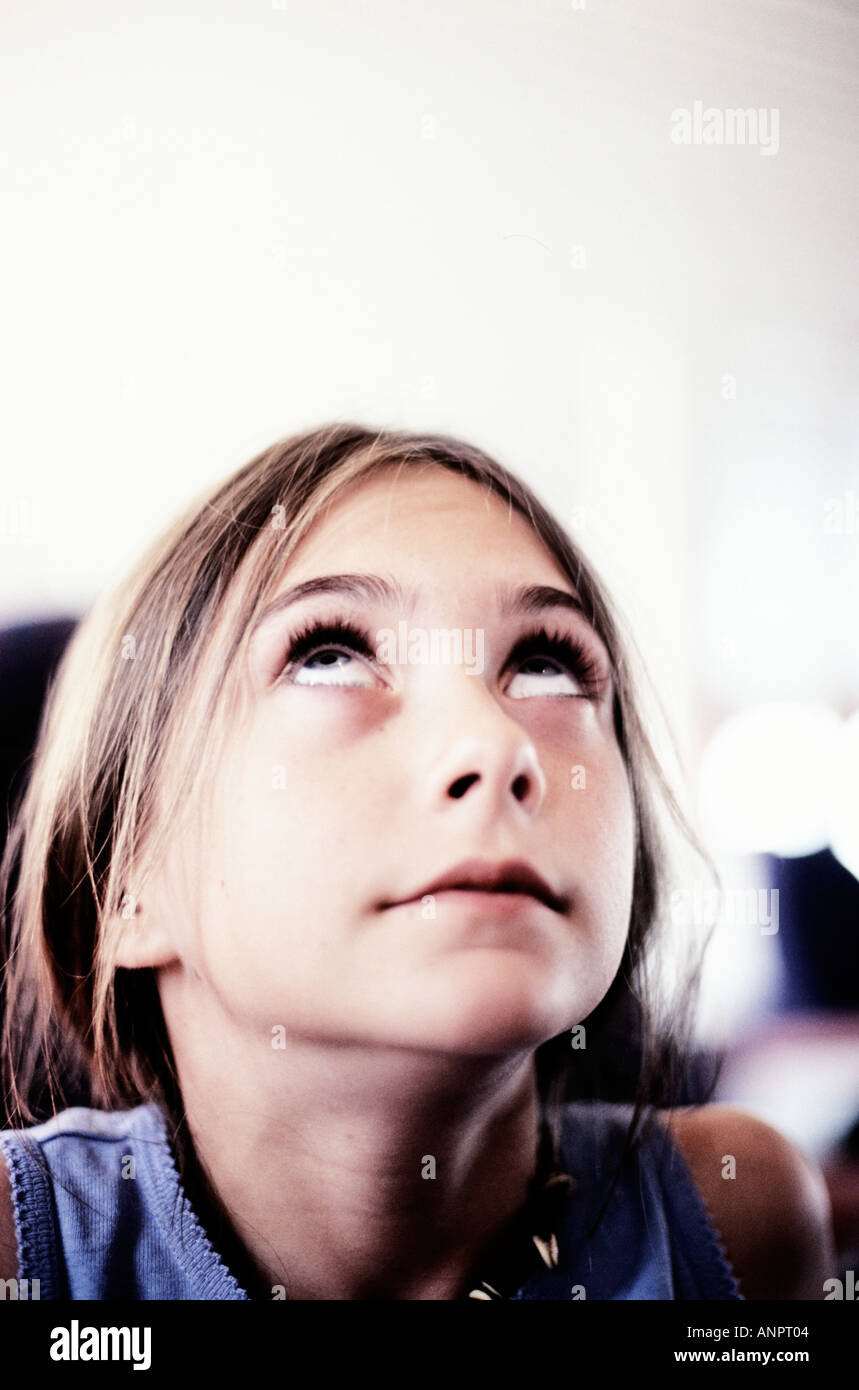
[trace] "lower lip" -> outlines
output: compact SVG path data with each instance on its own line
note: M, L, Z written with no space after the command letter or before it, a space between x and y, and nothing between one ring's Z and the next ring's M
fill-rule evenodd
M472 911L506 917L518 915L527 910L552 911L547 905L532 895L525 893L510 893L487 890L445 889L425 896L452 906L462 907ZM421 906L424 901L421 897L395 906Z

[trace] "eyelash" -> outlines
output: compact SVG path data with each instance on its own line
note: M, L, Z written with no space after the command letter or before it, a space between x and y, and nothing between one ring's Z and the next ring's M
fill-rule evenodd
M541 624L523 635L514 647L507 664L517 664L538 656L547 656L574 674L583 687L582 698L593 700L598 697L602 683L599 665L583 643L561 632L551 632ZM295 634L290 644L281 676L291 671L304 660L330 646L347 648L372 661L376 658L369 634L350 619L344 617L326 621L311 620Z

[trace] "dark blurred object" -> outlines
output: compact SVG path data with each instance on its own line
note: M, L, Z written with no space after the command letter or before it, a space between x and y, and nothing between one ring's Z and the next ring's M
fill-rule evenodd
M770 885L779 891L779 942L784 964L784 981L779 1010L854 1012L859 1006L859 881L826 849L815 854L791 859L767 856Z
M5 848L12 815L26 787L47 688L79 619L63 617L50 620L26 622L0 629L0 856ZM5 973L0 969L0 1017L5 1005ZM0 967L4 965L5 939L0 935ZM71 1095L70 1105L86 1099L77 1090ZM44 1103L36 1107L47 1116L51 1109ZM10 882L10 893L14 893L16 879L14 873Z
M16 801L23 790L36 737L44 698L48 685L79 619L59 618L52 620L23 623L0 629L0 789L3 811L0 833L0 854L7 838L9 821Z
M843 1256L845 1272L848 1264L855 1269L859 1251L859 1115L823 1165L833 1211L833 1221L838 1249Z
M827 848L816 854L793 858L767 857L771 885L779 891L779 941L784 967L781 995L778 1006L787 1027L792 1016L815 1014L820 1028L830 1019L837 1033L840 1019L851 1020L859 1042L859 881ZM859 1129L859 1097L854 1094L853 1109L847 1116L841 1139L822 1162L832 1205L834 1230L838 1252L845 1261L853 1260L859 1245ZM831 1058L821 1058L821 1067L832 1067Z

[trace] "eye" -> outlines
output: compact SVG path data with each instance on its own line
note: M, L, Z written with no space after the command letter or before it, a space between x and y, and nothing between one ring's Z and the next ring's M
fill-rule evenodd
M580 641L560 632L551 633L543 626L521 637L511 654L508 666L531 667L516 672L507 692L517 699L531 695L594 700L598 698L604 681L601 664ZM280 679L291 684L309 686L363 686L362 665L354 659L359 656L369 663L376 660L369 633L347 618L341 617L329 621L312 620L292 638ZM529 691L527 680L534 682Z
M360 674L360 665L353 659L356 654L372 662L375 655L368 634L346 618L326 622L312 621L294 636L288 651L286 662L280 679L296 685L315 686L323 685L332 686L356 685L361 682L349 678Z
M581 642L562 633L549 633L545 627L540 627L524 636L516 645L508 664L533 669L517 671L506 692L514 698L528 698L529 694L595 700L599 696L603 680L600 664ZM533 682L531 690L521 682L529 680Z

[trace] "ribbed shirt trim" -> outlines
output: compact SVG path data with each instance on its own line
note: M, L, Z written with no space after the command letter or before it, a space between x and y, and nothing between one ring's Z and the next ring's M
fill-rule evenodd
M194 1290L193 1298L204 1300L250 1300L249 1296L216 1251L182 1187L169 1139L167 1118L160 1106L153 1102L137 1108L135 1127L143 1142L140 1149L142 1179L151 1196L148 1206L170 1247L181 1251L181 1268Z
M41 1166L45 1161L41 1153L37 1159L30 1148L32 1141L19 1132L6 1130L0 1134L0 1147L8 1165L18 1252L18 1279L28 1281L28 1294L34 1280L39 1280L39 1299L61 1299L67 1296L58 1250L57 1218L50 1179Z

